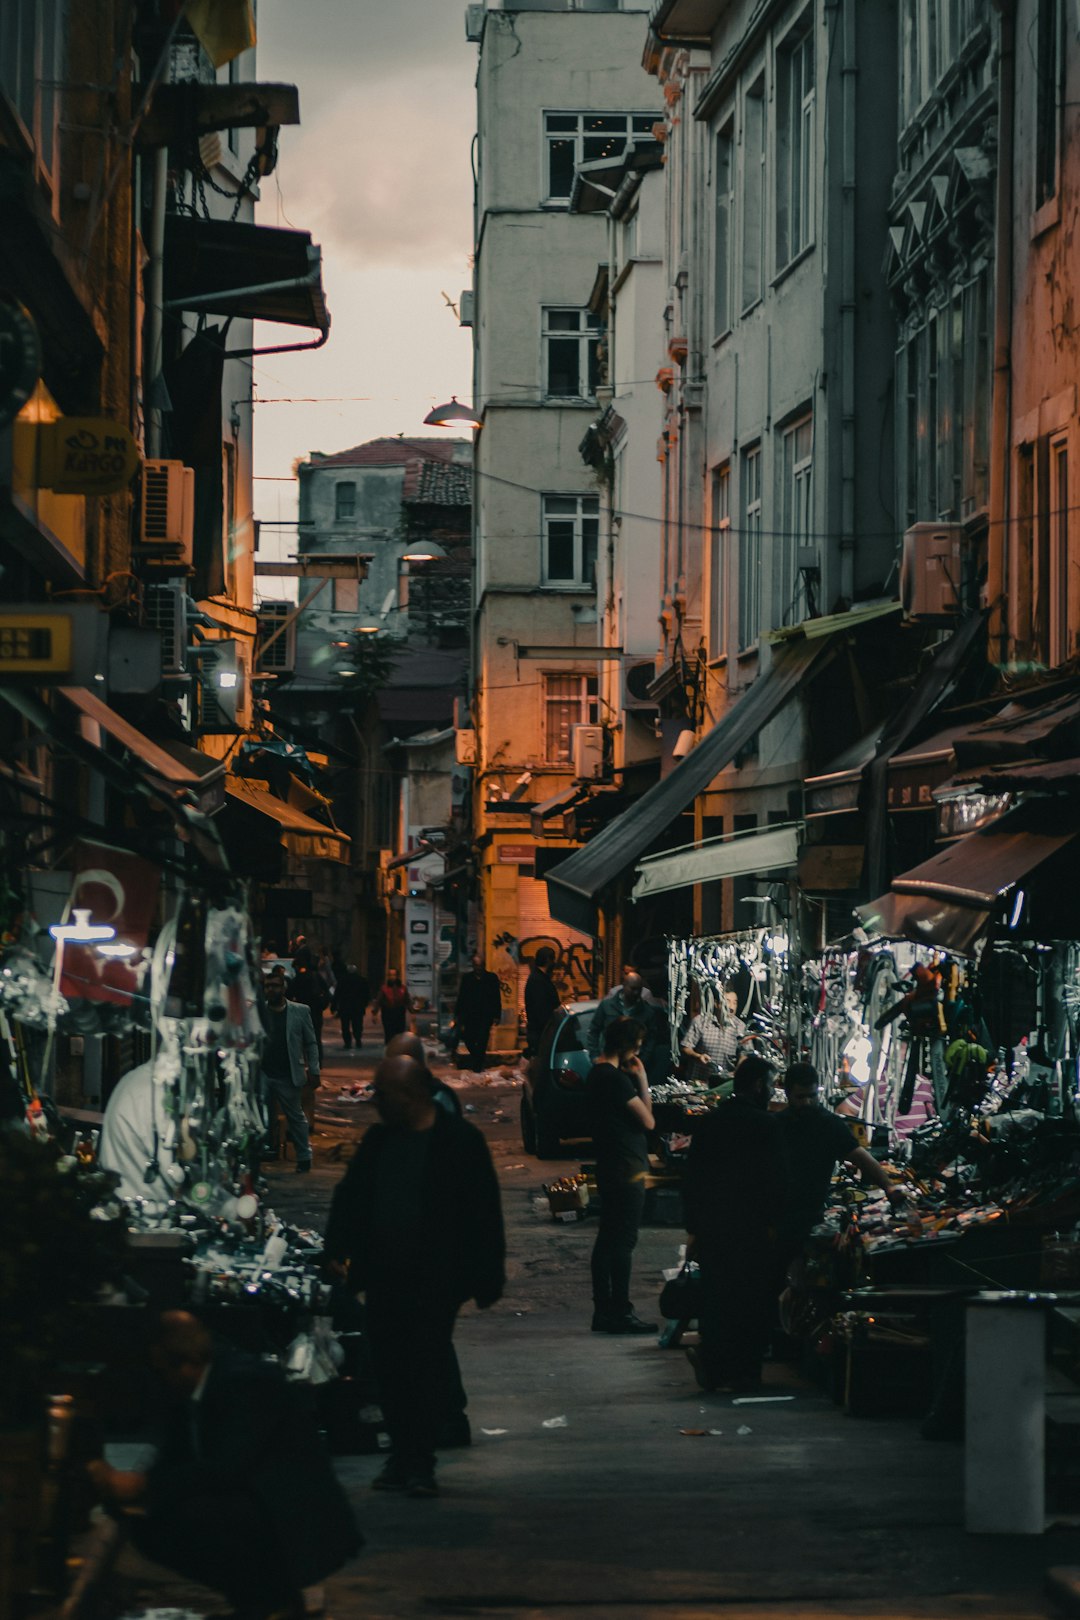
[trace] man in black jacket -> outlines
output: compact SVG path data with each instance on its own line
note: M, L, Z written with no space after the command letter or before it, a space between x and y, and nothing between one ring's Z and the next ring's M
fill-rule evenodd
M342 1566L363 1544L351 1509L324 1450L306 1388L288 1382L279 1366L215 1344L206 1328L190 1313L166 1312L151 1351L151 1364L171 1399L157 1454L149 1473L121 1471L100 1460L89 1465L90 1475L105 1501L118 1507L139 1505L146 1511L127 1520L135 1543L149 1558L223 1593L233 1605L237 1620L266 1620L271 1614L303 1620L303 1590Z
M541 1038L551 1016L561 1004L559 992L552 980L552 972L556 959L556 953L551 946L542 946L537 951L525 985L524 1002L529 1056L536 1056Z
M695 1124L683 1182L689 1253L699 1263L701 1279L700 1344L689 1356L700 1387L751 1391L759 1382L776 1294L776 1244L784 1191L782 1149L776 1119L768 1113L774 1071L763 1058L745 1055L734 1071L732 1095Z
M463 1038L469 1054L469 1062L474 1071L484 1069L491 1029L501 1018L501 988L497 975L485 969L482 956L475 952L472 957L472 970L462 978L456 1004L454 1018L455 1028Z
M447 1363L458 1309L470 1297L483 1309L500 1299L504 1284L505 1241L498 1183L486 1141L474 1126L436 1106L425 1070L410 1057L385 1058L374 1076L375 1100L382 1122L369 1127L333 1199L324 1242L325 1259L333 1266L348 1265L349 1284L366 1297L368 1331L384 1416L391 1439L391 1457L372 1485L426 1498L437 1494L434 1469Z

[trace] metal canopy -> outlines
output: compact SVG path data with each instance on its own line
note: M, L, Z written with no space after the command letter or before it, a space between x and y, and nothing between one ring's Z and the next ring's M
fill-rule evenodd
M699 882L714 881L794 866L798 858L800 829L797 824L717 839L644 861L638 868L638 875L631 897L636 901L649 895L687 887Z
M171 215L166 220L165 253L166 309L201 311L315 329L325 335L331 326L321 280L321 252L308 233L236 222Z
M551 917L595 936L598 897L669 830L691 803L776 714L812 672L830 658L836 646L836 635L820 639L802 639L776 656L771 668L757 679L718 724L712 728L685 759L583 847L546 874Z

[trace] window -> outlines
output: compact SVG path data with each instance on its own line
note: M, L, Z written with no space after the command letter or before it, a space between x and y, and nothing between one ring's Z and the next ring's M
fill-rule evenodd
M740 649L750 648L756 641L760 630L761 606L762 486L761 473L761 449L759 445L742 453L741 484L743 518L739 547L739 594L738 639Z
M778 569L776 613L776 622L780 624L796 623L806 616L807 603L800 571L800 553L811 545L812 525L812 467L813 427L812 417L808 415L786 428L782 433L779 501L781 536L776 551Z
M815 103L814 74L814 43L812 31L808 27L797 39L785 42L777 57L777 179L776 186L777 232L776 252L777 270L781 269L805 249L813 238L814 111Z
M359 615L359 580L355 578L338 578L331 581L333 612Z
M354 518L356 511L356 483L351 482L336 482L335 487L335 521L341 521Z
M714 659L724 656L727 650L727 604L729 551L731 536L730 497L731 493L730 464L726 463L714 471L712 482L712 520L710 586L710 654Z
M656 113L633 114L621 113L548 113L544 117L545 147L546 201L568 203L571 194L575 169L579 164L617 155L633 137L649 137L658 117Z
M1038 0L1036 56L1035 115L1035 207L1040 208L1057 194L1059 178L1063 92L1064 88L1064 0Z
M595 724L598 717L598 679L592 675L551 673L542 676L544 743L544 759L550 764L568 764L572 763L572 727L581 724Z
M730 123L716 135L715 154L714 278L714 335L719 337L729 330L732 324L731 254L734 216L734 128Z
M550 398L592 399L599 381L599 319L586 309L544 308L543 313L543 344L544 392Z
M743 107L742 307L745 311L762 298L764 256L766 123L765 115L764 80L762 76L745 94Z
M1049 446L1049 579L1051 603L1049 661L1052 667L1062 663L1071 655L1070 616L1070 600L1069 501L1068 447L1066 434L1051 438Z
M542 581L544 585L594 589L599 527L599 498L594 496L566 496L548 495L543 498L543 552Z
M0 88L19 117L34 148L39 166L51 180L56 152L56 86L62 77L61 26L61 0L3 0L0 10Z

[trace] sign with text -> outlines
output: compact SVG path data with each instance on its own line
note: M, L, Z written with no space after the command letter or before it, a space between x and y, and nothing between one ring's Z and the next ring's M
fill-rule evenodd
M106 418L62 417L39 427L38 474L39 485L61 494L99 495L119 492L129 485L139 465L139 453L133 436L123 424Z

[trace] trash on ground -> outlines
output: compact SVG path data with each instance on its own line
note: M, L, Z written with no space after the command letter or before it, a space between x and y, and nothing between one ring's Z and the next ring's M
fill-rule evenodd
M739 1436L745 1436L752 1433L752 1429L745 1425L740 1425L736 1431Z
M565 1414L547 1419L542 1420L542 1426L547 1429L559 1429L568 1427L568 1420Z
M704 1437L710 1432L705 1429L699 1428L687 1428L683 1427L678 1429L679 1435L690 1437Z
M493 1437L506 1435L509 1432L504 1428L482 1428L481 1431L485 1436Z
M794 1395L786 1395L756 1396L733 1397L732 1404L737 1406L747 1404L765 1404L791 1401L795 1399Z

